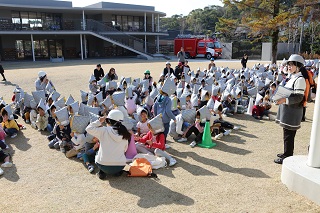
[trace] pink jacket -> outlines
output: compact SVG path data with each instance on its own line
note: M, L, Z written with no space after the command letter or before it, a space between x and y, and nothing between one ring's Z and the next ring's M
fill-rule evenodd
M4 141L5 140L6 134L2 127L1 126L0 124L0 142L1 140Z

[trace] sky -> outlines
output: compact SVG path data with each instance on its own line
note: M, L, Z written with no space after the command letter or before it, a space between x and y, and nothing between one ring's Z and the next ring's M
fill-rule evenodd
M121 3L130 4L143 5L150 6L154 6L156 11L158 11L163 12L167 14L167 17L171 17L172 15L179 14L188 15L191 10L200 8L202 9L207 6L212 5L216 5L223 6L222 2L219 0L197 0L199 1L191 0L157 0L153 1L147 0L137 0L133 1L127 0L92 0L88 1L82 0L72 0L74 8L75 7L81 7L96 3L103 1L108 2Z

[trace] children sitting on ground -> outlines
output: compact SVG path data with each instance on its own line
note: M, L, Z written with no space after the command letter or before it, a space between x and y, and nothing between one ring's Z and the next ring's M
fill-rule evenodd
M154 154L159 157L165 157L169 162L169 166L172 166L176 164L176 160L164 151L165 149L165 138L164 131L165 129L162 122L161 115L161 114L154 118L149 121L148 124L149 132L145 135L143 137L137 136L135 136L135 141L139 142L136 146L137 150L139 153L150 154Z
M148 121L149 121L148 119L148 115L147 110L143 109L141 109L139 113L140 115L140 119L137 124L137 131L136 136L138 136L142 137L148 133L149 132Z
M14 120L13 115L11 110L10 105L7 105L7 106L1 109L1 115L3 120L1 124L3 129L6 133L6 134L12 138L14 138L16 137L18 132L20 129L18 126L17 122Z

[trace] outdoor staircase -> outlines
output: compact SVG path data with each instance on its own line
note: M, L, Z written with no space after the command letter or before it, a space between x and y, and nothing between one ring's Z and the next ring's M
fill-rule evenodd
M150 60L154 58L152 53L156 53L156 46L153 44L147 43L147 50L150 52L146 52L144 51L145 47L145 43L144 40L129 35L121 31L119 31L111 27L109 27L102 23L98 21L90 19L87 19L86 22L84 29L89 32L89 34L106 41L119 46L126 49L136 53L138 54L140 58L144 58L145 59Z

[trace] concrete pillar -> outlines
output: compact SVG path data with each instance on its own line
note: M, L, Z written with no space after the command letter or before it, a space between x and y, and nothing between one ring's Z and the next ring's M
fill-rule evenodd
M317 88L315 104L314 109L313 118L312 129L311 134L309 151L307 163L308 166L316 168L320 168L320 120L319 118L320 114L320 109L319 111L320 103L320 86L317 87ZM318 86L320 82L320 78L318 78Z
M154 18L154 14L152 12L152 31L153 33L155 29L154 28L155 21Z
M85 17L84 9L82 12L82 18L83 26L83 30L86 30L86 26Z
M83 47L82 34L80 34L80 40L81 54L81 60L83 60Z
M33 35L31 33L31 40L32 54L33 60L35 63L35 58L34 45Z
M158 13L157 22L157 32L160 32L160 17Z
M147 52L147 36L145 34L145 46L144 44L145 48L145 52Z
M86 35L84 35L84 54L86 60L87 58L87 42Z
M159 34L157 37L157 53L160 53L160 49L159 38Z
M144 15L144 31L147 32L147 17L145 12Z

